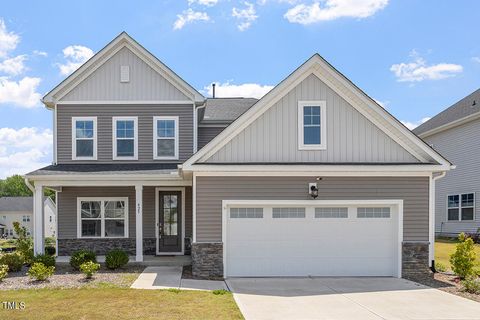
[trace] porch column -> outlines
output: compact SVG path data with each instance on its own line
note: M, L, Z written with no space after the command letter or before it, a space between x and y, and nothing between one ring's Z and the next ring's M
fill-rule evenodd
M138 262L143 261L143 185L135 185L136 197L136 261Z
M43 212L44 206L44 197L43 193L44 189L42 184L35 182L34 203L33 226L34 253L35 255L44 253L44 216Z

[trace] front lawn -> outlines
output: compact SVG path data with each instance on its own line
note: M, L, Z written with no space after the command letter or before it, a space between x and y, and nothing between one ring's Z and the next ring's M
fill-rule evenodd
M457 241L448 239L436 239L435 244L435 262L444 264L451 271L450 261L449 263L450 256L455 250L455 248ZM477 255L477 264L480 268L480 244L475 244L475 251Z
M149 290L143 290L119 288L104 288L100 289L83 288L79 289L62 289L14 290L1 291L1 301L25 302L25 310L4 310L4 304L0 305L0 319L129 319L243 319L231 293L216 295L211 292L201 291Z

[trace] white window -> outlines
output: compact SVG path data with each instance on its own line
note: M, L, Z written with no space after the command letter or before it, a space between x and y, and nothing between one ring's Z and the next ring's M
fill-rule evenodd
M357 218L390 218L390 208L388 207L359 207L361 208L357 208Z
M322 150L326 149L326 101L298 101L298 146L299 150Z
M466 194L449 195L447 198L447 215L448 221L470 221L474 220L474 215L475 207L474 209L475 197L475 193L468 193Z
M154 117L154 125L153 142L154 150L153 159L178 159L179 139L178 117Z
M22 216L23 223L24 222L30 222L30 216L26 215Z
M273 208L272 211L272 218L305 218L305 208L298 208L292 207L294 208Z
M77 198L77 209L78 221L77 236L80 238L119 238L128 237L128 198Z
M344 207L330 207L332 208L326 207L322 207L320 208L315 208L315 218L348 218L348 208Z
M230 218L263 218L263 208L231 208L230 211Z
M72 160L97 160L97 117L72 117Z
M138 160L138 127L137 125L138 121L137 117L113 117L113 160Z

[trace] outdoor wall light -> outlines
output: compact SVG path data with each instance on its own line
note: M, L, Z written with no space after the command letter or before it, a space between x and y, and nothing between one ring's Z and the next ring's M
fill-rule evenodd
M318 190L317 183L309 183L309 193L312 198L315 199L318 197Z

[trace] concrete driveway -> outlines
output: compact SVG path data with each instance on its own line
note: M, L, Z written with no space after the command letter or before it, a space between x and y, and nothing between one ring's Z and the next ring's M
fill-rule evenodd
M332 320L341 319L353 319L357 320L372 319L480 319L480 303L469 300L435 289L402 279L370 277L366 278L233 278L226 281L241 311L246 319L328 319Z

